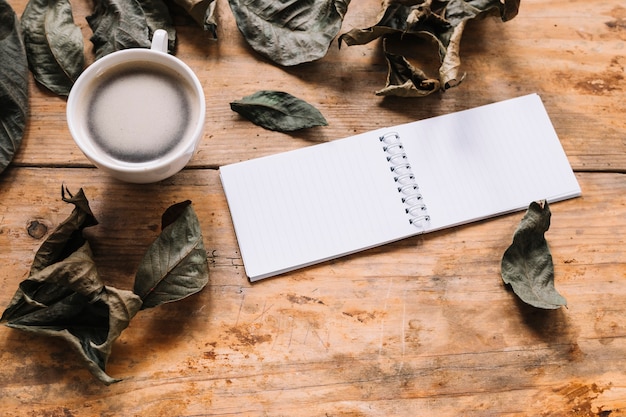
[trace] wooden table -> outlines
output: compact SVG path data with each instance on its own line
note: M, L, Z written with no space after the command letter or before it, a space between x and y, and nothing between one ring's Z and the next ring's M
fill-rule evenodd
M522 0L519 16L504 24L494 17L469 23L460 47L465 80L459 87L421 99L380 98L373 94L385 84L386 66L378 43L337 49L334 43L325 59L295 68L280 68L254 54L239 33L226 0L218 0L219 39L215 42L189 19L178 18L178 55L196 71L204 85L207 101L206 133L196 155L186 170L156 185L134 185L116 182L91 166L72 141L65 123L65 101L31 82L31 116L23 144L12 165L0 177L0 252L2 256L0 305L6 306L47 234L30 236L28 226L37 221L51 231L73 208L60 200L62 183L75 192L82 186L100 223L88 231L100 273L109 285L130 290L138 261L158 233L161 212L171 204L190 198L198 215L210 257L210 283L202 292L185 300L139 313L115 344L107 372L124 380L106 387L95 379L65 343L0 326L0 407L3 416L209 416L260 415L283 416L626 416L626 77L626 8L622 1ZM554 258L557 290L568 299L568 307L553 311L538 310L522 305L500 280L500 260L523 213L519 213L406 240L253 284L246 278L218 173L220 165L330 140L381 127L439 115L533 92L540 93L583 190L583 197L552 205L552 227L546 235ZM261 89L286 90L320 108L330 125L292 135L270 132L253 125L231 111L228 103ZM380 8L378 0L358 0L351 3L342 31L373 25ZM84 18L90 2L75 0L75 16L87 40L91 34ZM12 0L13 7L20 16L27 0Z

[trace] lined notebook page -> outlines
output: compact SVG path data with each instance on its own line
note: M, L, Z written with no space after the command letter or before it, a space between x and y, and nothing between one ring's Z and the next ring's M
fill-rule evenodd
M540 99L536 94L448 115L383 129L293 151L221 167L221 176L247 275L253 281L421 233L444 228L526 208L533 201L544 199L555 201L580 195L580 189ZM410 223L380 137L390 132L397 132L409 162L430 217L425 230Z

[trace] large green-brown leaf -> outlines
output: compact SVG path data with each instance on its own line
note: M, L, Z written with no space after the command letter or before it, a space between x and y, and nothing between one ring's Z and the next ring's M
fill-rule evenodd
M165 29L168 33L168 47L170 51L174 50L176 39L176 32L167 6L163 0L95 0L94 13L86 18L93 32L91 40L94 45L96 59L118 50L139 47L149 48L153 32L159 29Z
M554 270L551 253L544 235L550 225L551 213L547 201L531 203L525 215L515 231L512 244L504 253L501 264L501 272L503 281L510 286L520 299L526 303L538 308L549 309L556 309L567 304L566 300L556 290L554 286Z
M75 25L69 0L29 0L21 19L21 25L24 37L28 58L29 67L36 81L56 94L67 96L74 82L83 70L85 63L82 33L79 27Z
M26 52L17 17L10 5L4 0L0 0L0 144L0 172L3 172L13 159L21 144L29 112L28 89L28 69Z
M97 273L87 242L82 247L63 260L53 264L32 275L21 283L0 321L10 327L38 334L63 338L81 356L94 376L107 385L120 380L106 374L105 369L114 342L128 325L133 316L139 311L141 304L140 298L130 291L120 290L103 285Z
M252 122L266 129L283 132L289 132L316 126L326 126L327 122L323 115L313 106L305 101L285 92L266 90L262 90L230 103L231 109L240 114Z
M35 256L28 278L22 282L3 314L0 321L10 327L43 335L59 337L67 341L70 345L85 361L89 370L103 383L108 384L119 381L106 374L105 369L114 342L141 307L141 299L130 291L120 290L104 285L98 274L89 245L82 236L82 229L97 223L82 190L74 196L64 189L63 200L76 206L69 217L55 229L42 245Z
M162 216L162 231L147 251L139 267L135 278L134 291L143 301L142 309L154 307L164 303L176 301L198 292L205 287L208 281L208 273L207 256L198 219L189 200L172 206Z
M230 7L234 14L238 27L251 47L256 51L276 63L285 66L291 66L320 59L327 53L330 44L340 29L349 4L351 0L297 0L279 1L257 0L229 0Z
M91 38L94 48L96 59L100 58L114 51L136 47L150 48L149 28L146 17L142 8L136 0L95 0L94 13L86 17L93 33Z
M426 76L425 71L415 68L402 56L392 56L385 50L389 66L389 72L386 87L376 93L380 95L414 96L420 97L438 90L425 89L421 84L424 79L428 80L428 86L432 86L431 79L438 79L440 88L445 89L455 86L465 78L460 72L460 42L467 21L489 13L498 13L504 22L516 16L521 0L385 0L379 21L373 26L362 29L353 29L339 36L339 46L343 41L348 45L362 45L379 38L395 35L400 36L404 43L414 42L424 39L432 41L436 44L440 65L437 76Z

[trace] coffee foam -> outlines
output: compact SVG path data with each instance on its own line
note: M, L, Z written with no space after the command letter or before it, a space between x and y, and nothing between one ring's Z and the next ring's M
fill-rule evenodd
M129 64L122 64L112 69L105 75L97 78L85 92L84 120L87 120L86 131L91 138L95 148L109 157L120 161L132 163L153 161L162 157L182 143L185 137L192 133L193 123L197 116L194 112L193 91L187 80L172 70L154 63L135 63Z

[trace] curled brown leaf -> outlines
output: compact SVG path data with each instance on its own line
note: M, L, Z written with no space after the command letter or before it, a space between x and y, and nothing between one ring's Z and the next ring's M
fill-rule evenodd
M458 85L465 77L460 71L460 44L466 22L479 16L491 13L498 13L503 21L511 20L518 12L520 0L385 0L377 24L363 29L353 29L341 35L338 40L340 47L343 42L348 46L365 44L379 38L398 37L406 44L425 39L436 43L440 65L437 77L425 76L425 71L412 66L404 56L394 57L384 50L388 63L388 76L385 88L376 93L380 95L411 96L424 96L441 89L447 89ZM438 79L438 88L433 88L432 79ZM427 81L428 88L424 88L423 81Z
M510 286L518 297L524 302L537 308L550 309L555 309L567 304L565 298L558 293L554 286L554 268L550 251L544 234L550 227L551 212L547 201L532 202L514 234L513 241L504 253L501 264L501 272L503 281Z

